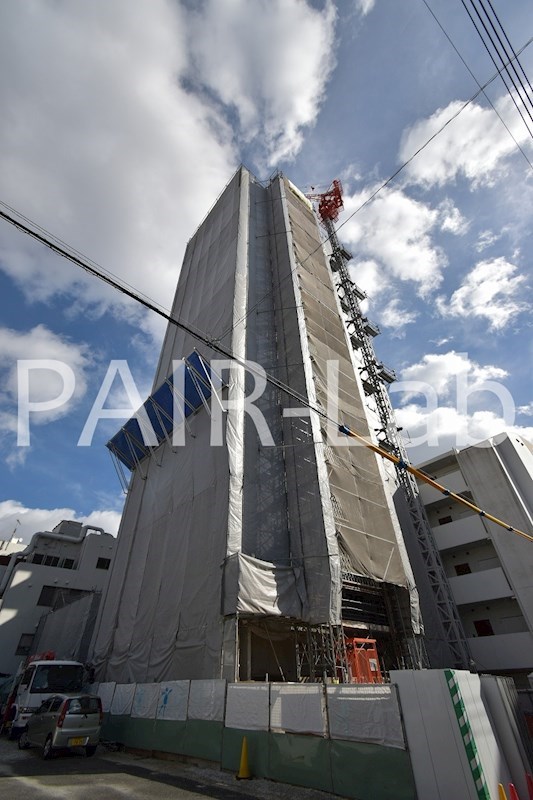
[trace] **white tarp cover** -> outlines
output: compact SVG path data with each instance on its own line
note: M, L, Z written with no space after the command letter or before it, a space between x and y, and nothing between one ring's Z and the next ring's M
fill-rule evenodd
M133 717L149 719L155 719L160 691L160 685L155 683L150 684L137 684L132 706L131 715Z
M327 731L324 694L322 684L285 684L271 683L271 705L270 724L271 730L313 734L320 736L325 736Z
M99 687L95 691L101 699L102 704L102 708L105 713L110 711L114 693L116 684L113 682L106 682L104 683L99 683L97 686Z
M116 684L110 711L112 715L129 715L131 711L133 700L135 694L136 684Z
M224 582L224 613L232 613L236 610L240 613L270 616L285 616L302 618L302 604L298 595L296 583L299 571L287 566L281 566L252 557L239 552L226 560Z
M395 687L364 684L360 685L326 686L330 738L335 739L374 743L404 749L405 745L399 705Z
M228 550L228 516L232 519L231 537L238 538L234 528L238 525L237 495L243 459L236 455L235 474L230 475L228 446L211 446L211 418L204 407L188 419L184 445L174 447L165 442L133 472L118 537L116 554L100 619L93 660L99 679L144 683L193 678L203 679L220 676L223 628L220 612L222 604L222 566ZM233 328L237 255L242 252L243 205L240 169L188 244L172 310L173 316L216 339ZM173 371L173 361L191 353L196 347L209 362L214 354L180 328L168 327L153 387L158 387ZM230 480L233 505L229 506Z
M228 685L226 705L225 727L249 730L269 730L269 684L253 684L233 683Z
M191 681L190 688L188 708L188 719L219 721L224 721L224 715L225 698L226 686L226 681L221 679L215 679L211 680L205 680Z
M185 680L179 681L172 681L161 683L157 711L157 719L185 721L187 717L188 702L190 685L190 681Z

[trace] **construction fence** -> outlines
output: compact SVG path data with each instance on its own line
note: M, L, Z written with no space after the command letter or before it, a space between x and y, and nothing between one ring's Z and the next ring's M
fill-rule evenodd
M252 775L334 793L359 800L414 800L416 795L410 759L407 750L396 686L387 685L340 685L265 683L228 683L224 680L183 680L158 683L121 684L102 683L92 688L101 697L105 714L102 739L153 753L169 753L216 762L220 767L238 773L243 739L247 740L249 764Z

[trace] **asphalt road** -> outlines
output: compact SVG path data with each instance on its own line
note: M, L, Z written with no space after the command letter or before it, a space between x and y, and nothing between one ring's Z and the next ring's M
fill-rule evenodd
M100 745L95 756L88 758L83 754L62 752L48 761L42 760L40 749L18 750L17 743L0 737L0 798L12 800L133 800L199 800L215 797L219 800L272 800L333 800L333 796L325 793L257 779L239 782L229 773L178 762L147 758L127 753L112 752Z

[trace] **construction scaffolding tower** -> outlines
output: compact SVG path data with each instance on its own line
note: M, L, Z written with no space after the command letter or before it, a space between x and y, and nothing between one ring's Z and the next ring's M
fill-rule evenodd
M427 572L429 583L435 602L444 638L450 649L455 668L469 668L470 659L463 627L449 585L424 507L420 500L416 479L402 466L409 462L403 440L399 432L387 388L396 378L395 372L377 360L372 340L381 330L362 313L360 303L367 296L350 277L348 263L353 257L339 242L334 224L343 206L341 181L335 179L328 191L317 195L307 195L309 199L318 201L318 216L325 230L332 250L330 264L352 347L361 355L361 378L365 394L374 400L381 427L378 432L378 444L383 449L399 458L396 468L398 482L402 489L420 553ZM424 660L418 645L411 641L409 645L420 652L403 653L406 663ZM395 603L395 599L389 593L387 601ZM393 616L402 620L402 614L397 611Z

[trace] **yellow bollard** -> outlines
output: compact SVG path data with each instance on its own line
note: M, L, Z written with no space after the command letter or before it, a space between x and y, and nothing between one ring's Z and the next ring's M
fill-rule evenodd
M500 782L498 785L498 794L499 800L507 800L506 792L505 791L504 787Z
M247 738L243 736L241 752L240 765L238 773L236 777L238 780L243 779L250 779L252 776L249 768L248 757L248 751Z

